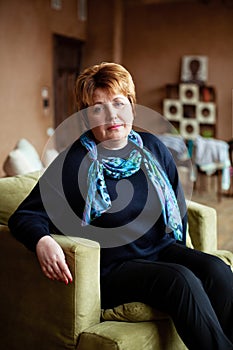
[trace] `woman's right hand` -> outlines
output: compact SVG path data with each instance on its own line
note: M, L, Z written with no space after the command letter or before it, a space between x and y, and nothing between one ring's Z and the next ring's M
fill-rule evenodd
M41 266L42 270L47 277L53 280L63 281L66 285L73 280L71 273L65 259L65 256L63 251L59 244L50 236L43 236L38 242L36 247L36 251L39 262Z

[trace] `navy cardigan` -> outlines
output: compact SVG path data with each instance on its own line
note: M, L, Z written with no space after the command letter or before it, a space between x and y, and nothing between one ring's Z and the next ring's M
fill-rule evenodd
M128 178L120 180L113 179L106 176L105 179L112 203L112 208L101 216L93 221L91 225L85 227L81 224L87 189L87 175L90 164L90 160L85 149L78 139L57 157L53 163L47 169L31 192L10 218L8 223L12 234L30 250L35 251L36 245L41 237L52 234L50 232L86 238L101 242L101 277L106 276L111 269L124 261L137 258L150 259L157 259L160 251L175 241L173 234L166 229L161 212L161 206L156 192L147 176L146 170L142 167L138 172ZM168 177L177 198L183 224L183 244L185 244L186 225L187 221L186 207L183 192L179 182L176 166L170 152L162 142L155 136L148 133L140 132L145 147L153 153ZM117 151L110 151L99 147L98 152L98 157L113 156L127 157L134 146L129 142L126 147Z

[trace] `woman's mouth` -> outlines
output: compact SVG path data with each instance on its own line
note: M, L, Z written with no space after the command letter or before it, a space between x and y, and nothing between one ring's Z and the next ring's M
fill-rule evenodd
M114 125L110 125L107 129L108 130L115 130L123 126L122 124L112 124Z

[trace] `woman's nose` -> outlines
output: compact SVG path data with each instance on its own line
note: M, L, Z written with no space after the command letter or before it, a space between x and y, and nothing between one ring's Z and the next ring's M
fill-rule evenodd
M113 120L117 118L117 111L112 104L107 104L106 107L106 119L109 120Z

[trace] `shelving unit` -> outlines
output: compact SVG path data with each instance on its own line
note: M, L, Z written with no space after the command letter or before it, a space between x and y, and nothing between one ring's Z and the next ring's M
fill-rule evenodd
M163 114L178 131L183 138L189 140L194 140L199 135L206 137L215 137L216 133L216 120L217 116L216 103L216 95L215 88L211 86L201 85L194 83L181 83L177 84L166 84L166 97L163 101Z

